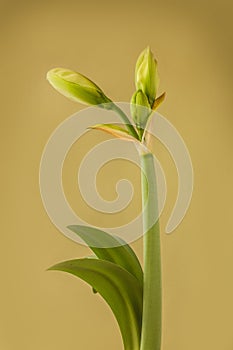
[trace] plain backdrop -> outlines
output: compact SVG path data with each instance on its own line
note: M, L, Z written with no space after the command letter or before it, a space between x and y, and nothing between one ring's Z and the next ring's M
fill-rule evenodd
M60 272L46 272L47 268L56 262L90 254L88 248L77 244L62 235L49 220L41 201L38 178L40 160L44 146L54 129L69 116L84 107L66 99L54 91L45 80L46 73L50 68L60 66L74 69L87 75L97 83L116 101L129 101L134 90L134 66L139 53L149 44L159 61L160 92L167 91L167 99L159 110L179 131L188 146L194 167L195 181L192 202L185 219L171 236L165 235L164 228L175 202L177 191L177 176L174 164L164 148L158 144L156 150L167 177L168 197L161 221L162 230L163 288L163 350L231 350L233 346L232 324L233 320L233 284L232 277L233 259L232 188L233 168L232 160L233 132L232 110L233 6L230 0L202 1L198 0L134 1L30 1L2 0L1 5L0 35L1 145L1 196L1 231L0 346L1 350L39 350L104 349L119 350L123 347L118 327L108 307L98 295L93 295L90 287L80 280ZM87 134L70 152L64 165L64 189L72 207L93 224L103 221L103 214L95 215L81 200L75 184L76 166L95 142L109 137L93 131ZM124 171L118 172L122 163L117 160L101 171L97 180L100 192L108 199L115 199L115 181L122 176L129 176L135 186L139 186L139 171L124 163ZM132 215L139 205L137 197L127 212L111 216L112 225ZM142 241L138 240L133 246L142 261ZM110 178L113 185L105 188Z

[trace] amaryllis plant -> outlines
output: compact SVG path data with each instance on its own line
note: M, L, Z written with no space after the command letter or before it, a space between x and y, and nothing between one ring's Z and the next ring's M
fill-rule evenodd
M68 228L80 237L90 248L94 256L71 260L59 263L48 270L55 270L64 271L76 276L87 282L93 289L94 293L99 293L109 305L120 327L125 350L161 350L161 330L162 308L160 234L158 215L158 208L157 189L153 155L148 148L147 133L149 123L153 117L153 113L164 100L165 94L157 96L159 82L157 64L149 46L140 54L136 64L135 75L135 82L136 90L131 99L131 121L123 110L108 97L104 93L98 86L82 74L63 68L56 68L48 71L47 78L51 85L62 94L72 100L116 112L122 119L123 124L106 124L90 125L91 128L102 130L125 140L137 143L141 164L141 181L142 199L144 260L143 268L131 247L122 239L94 227L75 225L68 226Z

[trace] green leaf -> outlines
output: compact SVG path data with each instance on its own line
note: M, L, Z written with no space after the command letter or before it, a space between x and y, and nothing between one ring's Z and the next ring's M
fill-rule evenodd
M86 256L86 259L97 259L99 258L95 255L89 255L91 256ZM95 294L99 293L92 287L92 290L94 294Z
M137 278L140 283L141 288L143 288L143 272L139 261L136 255L131 247L122 239L118 237L109 234L103 231L96 228L86 226L78 225L71 225L67 227L79 236L90 248L98 258L112 262L120 266L125 269Z
M60 263L48 269L51 270L57 270L67 272L76 276L87 282L89 284L103 297L113 311L119 325L121 332L125 350L140 350L140 344L141 323L142 311L142 289L138 280L131 274L120 266L108 261L97 259L77 259Z

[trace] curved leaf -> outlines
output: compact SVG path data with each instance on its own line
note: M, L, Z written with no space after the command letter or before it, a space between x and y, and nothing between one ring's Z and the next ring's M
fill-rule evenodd
M67 227L79 236L90 248L98 258L112 262L122 267L136 277L140 283L141 288L143 288L143 272L139 261L136 255L131 247L122 239L118 237L109 234L101 230L91 227L79 225L71 225Z
M112 135L112 136L123 139L129 141L138 141L135 137L130 134L130 132L125 129L121 127L116 124L99 124L89 127L89 129L93 129L100 130Z
M87 282L89 284L102 296L109 305L113 312L116 318L120 328L123 340L125 350L140 350L140 344L141 323L142 313L142 290L139 281L127 271L114 263L108 261L97 259L77 259L60 263L48 269L51 270L57 270L67 272L76 276Z

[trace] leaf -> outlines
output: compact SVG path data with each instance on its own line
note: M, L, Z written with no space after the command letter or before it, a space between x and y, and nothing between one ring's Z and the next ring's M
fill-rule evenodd
M89 127L89 129L94 129L103 131L108 133L115 137L123 139L129 141L139 141L134 137L125 129L116 124L97 124L97 125Z
M98 259L96 255L89 255L91 256L86 256L86 259ZM92 292L95 294L99 293L92 287Z
M157 98L155 100L152 107L152 110L156 110L164 100L166 95L165 91L163 94L162 94Z
M77 259L60 263L49 268L49 270L57 270L67 272L76 276L87 282L89 284L103 297L113 311L119 325L121 332L125 350L139 350L140 346L141 321L142 315L142 289L138 280L131 274L120 266L108 261L97 259Z
M124 240L118 237L113 236L103 231L93 227L84 226L80 225L71 225L67 227L79 236L90 248L98 258L112 262L120 266L125 269L137 278L140 283L141 288L143 288L143 272L139 261L136 255L133 250Z

